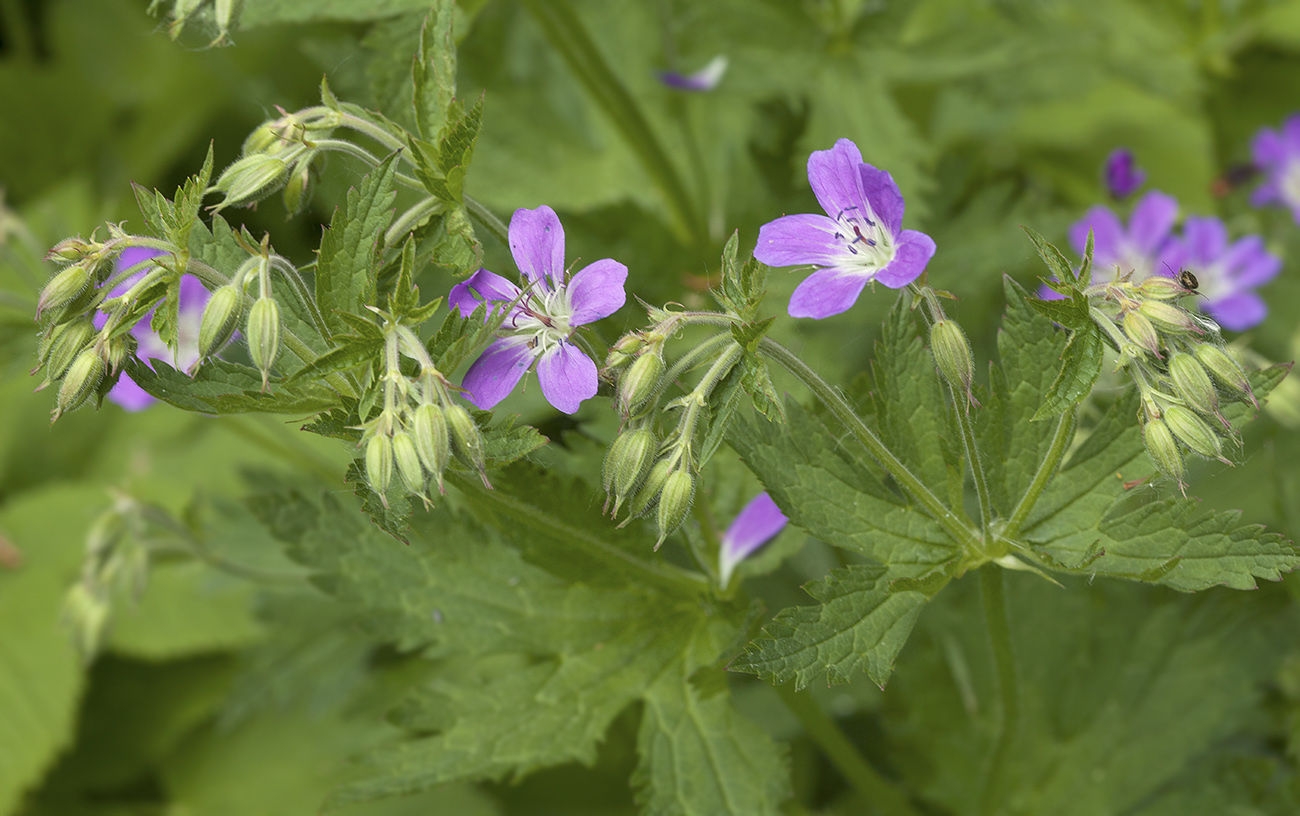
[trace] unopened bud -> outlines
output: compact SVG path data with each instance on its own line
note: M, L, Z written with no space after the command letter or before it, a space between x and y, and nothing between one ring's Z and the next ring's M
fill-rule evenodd
M106 599L82 581L78 581L68 591L64 599L61 617L62 623L70 630L75 647L83 660L89 662L98 650L109 618L110 608Z
M1212 429L1191 410L1179 405L1171 405L1164 411L1164 420L1173 434L1191 450L1204 456L1223 460L1221 441Z
M1191 293L1191 291L1182 286L1176 279L1159 275L1154 275L1143 280L1139 287L1141 294L1145 297L1157 300L1172 300Z
M223 172L210 190L224 194L224 199L218 207L234 206L255 202L284 183L288 173L288 165L282 159L263 153L253 153L238 160Z
M289 177L282 194L286 212L291 216L300 213L308 201L311 188L311 182L310 161L302 161Z
M373 491L381 497L381 501L386 505L385 492L391 481L393 468L393 448L391 439L387 435L380 433L375 433L368 441L365 454L366 472L367 481Z
M1186 311L1169 303L1153 300L1147 300L1142 302L1139 308L1142 314L1159 330L1173 334L1202 333L1202 330Z
M1147 422L1142 428L1144 445L1152 461L1160 471L1170 478L1181 484L1183 479L1184 469L1182 457L1169 428L1163 420L1155 419Z
M267 297L262 297L255 301L250 310L247 326L247 339L251 361L263 374L263 388L265 391L270 371L279 352L280 321L278 305L274 299Z
M935 323L930 332L931 352L939 371L954 388L965 392L969 391L973 375L973 359L968 341L963 331L956 322L944 319Z
M50 249L46 256L46 260L69 262L78 262L84 259L92 248L88 242L79 237L72 237L63 240Z
M667 536L673 532L682 523L690 509L694 490L694 479L684 468L670 473L665 481L661 492L657 514L657 520L660 531L660 537L654 548L659 547Z
M664 369L664 361L658 353L650 352L641 355L633 362L620 379L619 401L620 409L624 415L628 415L654 394L657 389L659 379Z
M1216 412L1219 404L1217 393L1204 368L1191 354L1180 352L1171 357L1169 364L1169 374L1179 396L1189 405L1196 410L1207 414Z
M411 418L411 427L417 453L421 461L437 481L440 491L444 490L442 475L449 461L451 454L448 423L443 411L439 406L431 403L418 405Z
M264 153L274 154L278 152L283 144L278 125L281 120L272 120L262 124L252 131L243 143L241 155L246 156Z
M1227 387L1249 397L1254 402L1248 379L1243 369L1229 353L1219 346L1211 343L1198 343L1193 346L1193 352L1198 360L1214 378Z
M37 306L37 317L45 310L61 306L74 300L90 286L92 281L91 268L83 261L69 265L53 277L46 285L40 294Z
M242 314L243 292L231 283L220 287L213 293L202 314L200 325L198 343L200 358L206 358L220 351L232 337L238 325Z
M104 353L109 372L115 373L119 371L126 360L134 351L135 338L128 334L122 334L110 338L106 344Z
M604 483L606 492L614 496L617 502L615 512L619 503L636 489L649 470L658 446L658 440L648 427L641 427L618 436L611 445L604 463Z
M611 347L606 360L606 369L615 370L634 360L645 344L644 338L638 333L634 333L623 336Z
M480 430L465 408L456 403L445 407L445 412L453 453L466 467L478 472L486 485L485 463Z
M53 326L47 331L41 347L41 359L45 366L47 378L52 380L61 377L76 357L91 341L96 333L90 318L80 317L68 322Z
M1127 311L1122 318L1122 325L1124 333L1135 345L1149 352L1158 358L1162 356L1159 350L1159 336L1151 322L1148 318L1136 311Z
M673 465L666 459L655 462L629 507L627 519L635 518L646 512L660 496L663 487L668 477L673 471Z
M68 368L58 394L54 418L79 406L97 389L105 374L105 363L99 351L94 348L85 348L76 357Z
M394 433L392 439L392 453L400 476L410 492L415 493L422 493L424 485L423 472L415 444L411 435L405 431L399 430Z

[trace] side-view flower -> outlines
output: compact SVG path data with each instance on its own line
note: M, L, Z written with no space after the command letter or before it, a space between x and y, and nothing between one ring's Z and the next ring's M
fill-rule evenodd
M1252 145L1254 163L1266 176L1264 183L1252 193L1251 202L1258 207L1277 202L1291 209L1297 223L1300 224L1300 113L1288 118L1279 130L1263 129L1256 136Z
M778 534L786 526L788 519L777 506L767 492L761 492L744 507L723 535L719 555L719 582L722 587L727 586L736 567Z
M576 328L613 314L625 304L626 265L610 259L597 260L569 277L564 268L565 234L556 213L549 206L515 210L508 228L510 250L523 278L524 289L483 268L451 290L448 304L468 315L482 302L504 305L507 311L496 340L489 345L467 371L462 384L470 401L480 409L489 410L507 396L534 363L542 392L550 404L564 413L575 413L583 401L596 395L598 384L597 366L572 340Z
M891 175L864 162L857 146L849 139L841 139L829 150L812 152L808 162L808 177L812 188L826 215L810 214L786 215L762 226L753 256L769 266L811 265L819 267L795 289L788 306L790 316L823 318L844 312L854 304L869 280L896 289L912 283L923 271L937 249L933 240L922 232L901 229L905 202Z

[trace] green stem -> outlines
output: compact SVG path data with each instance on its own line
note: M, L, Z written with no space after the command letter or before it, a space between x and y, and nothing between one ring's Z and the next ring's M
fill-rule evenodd
M1008 538L1015 538L1019 533L1021 527L1055 473L1074 434L1076 422L1076 409L1072 408L1061 414L1048 450L1035 473L1029 486L1013 511L1003 533Z
M1017 734L1019 718L1019 699L1009 617L1004 588L1004 569L993 565L986 565L979 570L984 613L995 667L1001 710L997 741L982 793L980 813L991 814L996 813L1003 793L1011 748Z
M468 196L464 196L463 201L469 215L485 227L505 246L509 247L508 236L508 227L501 220L484 205L478 201Z
M690 195L666 152L656 138L651 124L595 45L582 22L567 0L523 0L523 4L541 27L547 39L565 61L596 102L607 114L637 155L646 171L662 192L679 225L696 247L706 247L707 236Z
M844 398L799 357L769 337L763 337L758 346L761 350L803 382L814 394L853 434L910 496L926 508L960 546L965 547L978 539L978 533L970 528L914 475L905 466L866 425Z
M975 484L980 506L981 518L981 527L986 537L993 519L989 487L976 444L973 427L965 401L951 385L948 390L952 398L954 411L961 433L967 459Z
M312 142L317 150L330 150L359 158L374 167L378 167L384 161L373 154L356 144L343 140L328 139ZM426 192L424 185L418 179L399 172L394 172L394 181L407 187L422 192Z
M800 720L809 736L852 787L877 811L888 816L920 816L903 791L873 768L833 721L825 714L810 694L797 692L789 683L775 688L789 710Z
M385 234L383 246L391 251L395 251L402 237L415 229L415 225L425 218L439 214L445 209L445 203L433 196L428 196L405 211L395 219Z

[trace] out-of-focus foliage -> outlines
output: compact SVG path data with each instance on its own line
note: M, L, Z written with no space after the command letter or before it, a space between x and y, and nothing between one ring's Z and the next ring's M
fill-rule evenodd
M345 814L862 813L867 806L765 683L726 666L804 684L819 677L775 631L741 654L773 611L819 600L828 639L818 649L848 648L837 689L815 695L866 756L932 813L1003 813L1292 814L1300 797L1300 687L1294 576L1254 591L1178 595L1163 587L1102 581L1106 574L1143 577L1182 590L1275 577L1284 540L1300 534L1300 437L1268 413L1244 433L1245 462L1194 467L1190 493L1203 498L1204 542L1241 547L1224 566L1148 564L1142 546L1185 507L1167 496L1131 512L1122 504L1079 510L1072 485L1107 483L1108 501L1137 488L1119 419L1133 408L1100 392L1082 422L1102 433L1074 454L1025 532L1078 578L1061 590L1026 572L1008 583L1023 725L996 780L986 778L1000 703L971 582L886 588L888 577L838 546L840 515L810 516L742 571L747 594L716 603L647 554L654 535L601 523L592 488L615 419L591 412L556 420L533 388L515 404L553 443L496 476L498 493L452 493L400 543L370 525L341 480L352 452L277 415L195 416L161 404L140 413L76 411L49 428L50 392L33 395L35 297L52 269L40 259L53 242L111 220L142 228L129 182L170 192L200 167L210 142L220 168L262 119L314 103L322 73L336 94L415 128L411 67L428 4L409 0L162 2L150 18L143 0L8 0L0 8L0 814L312 814L328 801ZM936 239L930 282L959 296L949 308L972 338L986 419L980 438L1004 451L1001 485L1026 482L1052 428L1032 423L1017 381L1056 376L1050 327L1007 345L1031 318L1015 298L1043 272L1021 223L1063 245L1064 227L1104 195L1099 166L1114 146L1133 148L1154 186L1177 196L1187 214L1220 214L1240 233L1260 232L1288 265L1262 292L1272 312L1249 340L1268 361L1291 360L1300 348L1300 230L1285 212L1249 210L1244 188L1215 196L1214 180L1248 155L1251 134L1281 121L1300 100L1300 2L1059 3L583 0L571 6L609 74L602 80L546 3L465 1L454 9L458 98L483 101L483 125L463 190L499 214L547 203L562 212L570 247L629 264L629 289L649 301L705 305L725 239L738 227L743 247L776 215L817 210L802 169L808 153L849 136L870 162L893 173L908 202L908 223ZM122 493L179 518L206 554L162 553L139 600L118 597L102 655L86 666L58 621L65 592L77 580L87 528ZM879 339L897 366L929 364L897 315L878 331L895 300L882 291L825 322L778 320L769 332L844 384L866 369ZM303 263L368 169L339 156L302 216L286 225L279 203L222 213ZM843 443L794 401L780 439L761 415L745 419L734 444L770 486L828 494L788 475L796 447L811 461ZM879 365L851 391L877 420L914 434L948 433L941 403L900 373ZM713 460L712 513L730 518L758 487L729 452ZM730 65L715 91L689 96L662 85L657 70L694 70L721 53ZM888 486L845 465L846 481L875 490L885 512L862 517L922 538ZM677 186L619 116L621 98L636 102ZM956 455L916 463L936 492L944 492ZM1300 390L1285 380L1272 394L1277 416L1300 415ZM773 272L767 308L780 311L800 275ZM481 230L486 268L509 269L508 250ZM418 281L430 300L454 280L432 267ZM542 537L520 530L543 510L563 522ZM565 537L595 529L601 561ZM894 613L855 630L832 613L857 621L879 605ZM883 535L849 550L889 546Z

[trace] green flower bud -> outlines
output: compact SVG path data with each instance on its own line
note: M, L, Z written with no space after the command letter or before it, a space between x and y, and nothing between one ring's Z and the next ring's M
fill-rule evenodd
M1151 322L1147 317L1135 311L1128 311L1123 315L1122 324L1124 334L1136 345L1157 357L1161 356L1159 349L1159 336Z
M673 470L663 483L657 514L657 520L661 535L654 549L659 547L667 536L673 532L682 522L689 511L693 497L694 487L693 477L685 470Z
M634 491L645 477L650 468L658 447L658 441L654 433L647 427L641 427L618 436L611 445L606 457L603 476L606 491L615 497L615 515L624 499Z
M1147 422L1142 428L1144 445L1152 461L1160 471L1170 478L1181 484L1184 473L1184 469L1182 457L1168 426L1162 420L1156 419Z
M392 453L400 476L410 492L420 494L424 487L424 477L418 453L412 436L405 431L399 430L392 435Z
M664 361L658 353L644 353L636 359L622 376L620 381L619 400L620 411L625 415L629 415L656 392L660 378L664 369Z
M1139 287L1140 293L1145 297L1157 300L1172 300L1190 294L1190 290L1182 286L1176 279L1159 275L1154 275L1142 281Z
M134 353L136 341L129 333L112 337L107 343L105 351L107 364L109 371L115 373L119 371L127 358Z
M942 375L954 388L965 392L969 392L973 374L973 358L968 341L963 331L956 322L944 319L935 323L930 332L930 340L932 356Z
M253 203L281 186L287 180L288 166L284 160L264 153L254 153L239 159L223 172L210 190L224 194L224 199L217 208Z
M49 261L78 262L86 258L92 247L88 242L78 237L72 237L63 240L50 249L44 258Z
M311 182L310 161L302 161L289 177L282 194L286 211L291 216L300 213L309 199L309 194L311 190Z
M1199 362L1221 383L1227 387L1249 397L1253 404L1254 398L1245 372L1232 356L1220 346L1210 343L1198 343L1193 346L1193 352Z
M232 337L242 316L243 292L231 283L220 287L213 293L202 314L200 325L198 343L200 359L206 358L220 351Z
M1169 374L1179 396L1193 408L1203 413L1216 413L1219 403L1217 393L1205 370L1191 354L1180 352L1171 357L1169 364Z
M92 284L92 272L86 261L81 261L70 265L58 273L49 281L40 294L37 306L37 317L46 310L64 305L74 300Z
M61 616L62 624L70 630L75 647L84 661L88 662L98 650L109 619L110 609L108 602L100 592L96 592L83 581L79 581L70 588L65 596Z
M385 495L387 488L391 481L394 461L392 440L388 436L381 433L375 433L368 441L365 453L366 475L368 484L375 493L379 495L385 507L387 506Z
M1173 434L1191 450L1204 456L1215 458L1228 462L1222 456L1221 441L1212 429L1191 410L1181 405L1171 405L1164 411L1164 420Z
M451 454L448 423L443 411L439 406L431 403L418 405L411 418L411 427L417 453L424 465L437 481L441 492L445 492L443 485L443 473L449 461Z
M623 336L612 346L606 360L606 370L616 370L635 359L638 353L645 347L644 337L638 333L634 333Z
M628 520L638 517L647 511L660 496L663 487L668 477L673 471L673 465L666 459L657 462L653 465L629 507L627 519L622 524L626 524Z
M1142 302L1139 308L1141 312L1158 330L1173 334L1202 333L1202 330L1186 311L1169 303L1152 300L1147 300Z
M81 405L98 387L106 373L105 363L99 351L92 347L82 349L67 369L57 398L54 418Z
M77 355L88 346L96 333L90 318L80 317L68 322L55 325L48 329L42 344L40 357L46 368L47 379L57 379L65 373Z
M278 152L283 142L280 136L280 129L276 126L281 120L270 120L255 128L244 141L242 148L241 156L247 156L264 153L274 154Z
M251 360L263 374L263 390L267 388L268 377L279 350L280 322L278 305L272 298L262 297L255 301L249 312L247 327L247 339Z
M453 453L465 466L479 473L485 485L490 487L485 476L485 461L482 445L482 438L480 430L465 408L456 403L445 407L445 415L450 433Z

